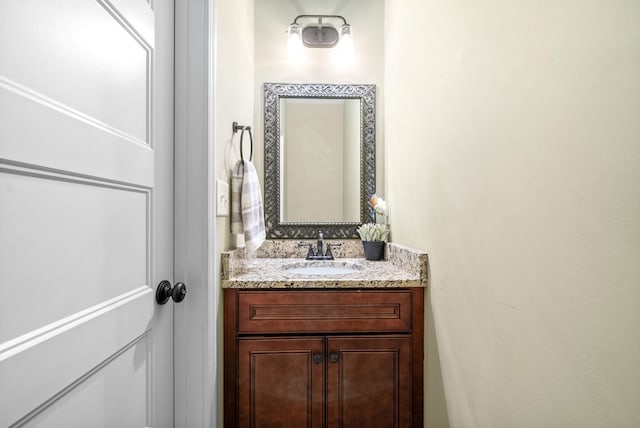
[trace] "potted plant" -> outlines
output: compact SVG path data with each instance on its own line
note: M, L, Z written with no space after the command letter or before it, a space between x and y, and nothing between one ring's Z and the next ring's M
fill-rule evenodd
M374 261L383 259L385 244L388 234L388 230L386 224L367 223L360 226L357 230L363 243L363 246L366 259Z

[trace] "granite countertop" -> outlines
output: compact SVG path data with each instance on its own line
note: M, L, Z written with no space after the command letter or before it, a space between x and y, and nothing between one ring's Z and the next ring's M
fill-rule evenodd
M337 258L332 261L307 261L303 258L290 256L296 253L282 253L281 248L273 254L279 257L255 257L245 258L240 256L238 250L222 253L222 288L251 288L255 289L274 288L393 288L426 287L427 255L398 245L388 244L385 259L381 261L369 261L361 257L349 257ZM359 268L352 273L329 275L296 274L289 271L286 267L310 265L355 266ZM346 254L352 256L358 254Z

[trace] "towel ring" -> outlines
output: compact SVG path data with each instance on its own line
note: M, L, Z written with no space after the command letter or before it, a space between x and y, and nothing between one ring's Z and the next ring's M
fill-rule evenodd
M244 161L243 154L243 137L245 130L247 130L250 138L250 154L249 161L253 160L252 159L253 151L253 141L252 137L251 128L249 127L244 128L241 133L240 144L240 150L241 160Z
M253 160L252 159L253 151L253 142L251 130L250 126L237 125L239 124L237 122L233 122L233 131L234 135L239 130L241 130L240 145L240 156L242 161L244 162L243 149L243 141L244 131L248 131L249 136L250 140L250 154L249 161Z

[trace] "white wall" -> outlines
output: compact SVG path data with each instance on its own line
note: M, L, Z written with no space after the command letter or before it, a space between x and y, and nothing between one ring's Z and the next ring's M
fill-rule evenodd
M430 259L426 417L430 427L636 427L640 426L640 268L640 2L616 0L606 2L569 0L551 2L467 0L448 1L408 0L387 2L386 88L387 174L394 241L428 251Z
M214 78L213 96L214 100L214 135L215 159L214 176L229 183L232 167L239 158L239 134L233 135L231 124L235 121L243 125L251 125L253 114L253 0L215 0ZM222 351L223 327L222 290L220 286L220 271L215 273L216 282L213 288L217 295L214 301L218 303L214 320L217 332L218 366L218 405L217 426L223 427L223 391L222 382L223 364ZM216 222L215 232L216 246L215 259L220 261L220 252L234 247L236 243L230 233L230 217L218 217L210 220ZM243 145L248 141L246 133ZM248 155L248 146L244 152Z
M384 114L383 110L384 72L384 0L329 0L321 2L314 0L254 0L255 16L260 18L255 20L254 34L255 44L254 106L255 113L253 118L257 141L256 164L259 174L263 174L263 149L264 145L263 130L263 83L268 82L362 84L375 84L377 92L377 178L378 188L381 189L384 182L384 165L382 158L384 147ZM287 28L297 15L312 14L342 15L352 27L354 43L354 53L353 62L349 65L337 63L333 60L336 49L304 49L305 59L299 62L290 61L287 54Z
M242 125L253 125L253 81L254 77L253 54L253 0L216 0L215 81L214 97L215 103L215 135L216 157L215 173L217 178L229 182L233 166L240 158L240 132L233 134L232 125L234 121ZM230 233L230 217L217 217L217 225L219 249L228 249L236 244ZM245 156L249 155L249 135L245 133L243 141Z

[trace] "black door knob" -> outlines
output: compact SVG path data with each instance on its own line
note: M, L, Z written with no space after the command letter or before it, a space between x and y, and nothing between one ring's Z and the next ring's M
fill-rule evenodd
M179 282L174 285L172 285L170 281L166 280L162 280L159 284L156 291L156 302L161 305L166 304L171 297L176 303L183 301L185 297L187 292L185 283Z
M174 286L173 288L172 297L175 302L178 303L183 301L185 297L187 292L185 284L181 282L177 282Z

